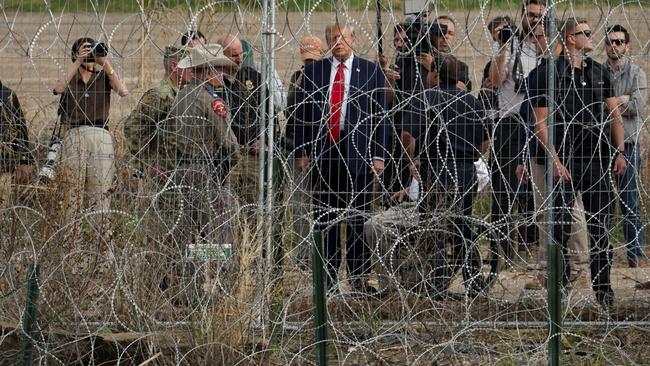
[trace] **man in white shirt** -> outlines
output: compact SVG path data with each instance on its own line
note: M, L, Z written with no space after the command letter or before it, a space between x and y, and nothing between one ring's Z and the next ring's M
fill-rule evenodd
M499 255L498 250L501 249L507 261L514 260L518 249L511 238L513 229L513 218L511 214L515 206L519 207L518 211L525 214L535 209L528 185L520 181L515 175L516 167L526 149L519 148L524 145L517 140L526 135L519 132L526 126L519 112L526 95L526 77L543 59L538 52L535 36L533 30L540 22L545 13L545 0L527 0L522 8L520 25L516 27L511 23L498 28L499 51L495 59L491 63L489 73L489 83L497 87L499 112L490 129L491 148L492 192L491 216L492 230L493 255ZM524 243L532 244L538 241L536 229L534 225L528 225L522 238Z

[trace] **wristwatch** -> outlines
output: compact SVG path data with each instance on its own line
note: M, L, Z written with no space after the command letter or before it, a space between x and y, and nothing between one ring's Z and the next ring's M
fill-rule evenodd
M619 150L617 149L614 155L614 158L616 158L620 155L623 155L621 156L625 157L625 151L623 150Z

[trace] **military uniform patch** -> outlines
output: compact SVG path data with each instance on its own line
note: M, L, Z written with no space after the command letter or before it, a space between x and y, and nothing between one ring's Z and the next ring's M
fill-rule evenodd
M213 111L219 116L223 118L227 118L227 109L224 100L220 98L216 98L218 99L213 100L211 104L212 104Z

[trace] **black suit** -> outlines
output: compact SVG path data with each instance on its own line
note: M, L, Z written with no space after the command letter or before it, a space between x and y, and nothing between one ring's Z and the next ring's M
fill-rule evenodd
M316 209L316 229L324 231L326 259L330 285L336 281L338 268L340 264L340 220L346 220L348 270L351 275L362 275L368 272L369 253L363 234L364 213L369 209L372 190L372 178L370 174L373 158L386 159L387 153L388 124L384 122L385 96L384 90L385 78L379 66L355 56L350 71L351 75L347 97L343 102L346 106L343 128L339 139L333 144L328 137L330 108L329 86L333 59L325 59L306 66L304 70L302 90L298 100L295 154L297 158L308 156L313 163L312 174L313 199Z

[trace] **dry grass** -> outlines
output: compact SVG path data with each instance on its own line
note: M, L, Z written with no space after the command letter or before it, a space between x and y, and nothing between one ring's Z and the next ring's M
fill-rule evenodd
M38 306L38 360L48 364L116 362L138 364L161 352L151 365L242 364L302 365L313 361L311 278L298 270L290 254L285 257L281 281L268 281L257 228L244 218L250 213L233 206L232 226L241 245L233 264L224 269L214 264L197 263L199 276L183 277L182 253L171 226L159 214L151 191L143 190L143 183L132 177L133 164L125 147L122 122L144 91L156 83L161 76L160 47L177 41L178 35L188 27L183 11L148 13L148 35L137 19L109 13L103 21L121 57L116 58L119 72L126 80L132 94L124 100L114 100L110 126L117 144L118 174L110 216L112 238L103 237L94 229L95 215L67 223L64 217L66 185L57 184L44 188L22 187L20 204L0 212L2 243L0 267L0 321L5 332L0 340L0 364L18 359L19 336L8 324L18 325L25 301L26 270L32 261L41 264L41 294ZM544 294L521 299L517 290L526 278L513 276L502 279L507 289L475 302L436 303L412 294L375 301L335 298L329 305L329 316L338 322L332 330L331 357L345 364L431 364L502 364L543 363L546 337L544 331L478 330L470 325L477 321L529 321L545 319ZM65 15L57 33L50 24L35 38L37 31L49 18L41 13L21 13L12 29L15 40L0 51L3 62L0 78L17 91L26 110L31 132L41 156L47 146L57 100L45 89L55 77L67 63L67 52L56 36L73 39L79 34L101 34L100 23L87 14ZM630 332L614 324L605 331L570 330L566 364L646 363L647 332L639 327ZM310 18L309 29L304 28L304 14L292 13L278 16L280 35L276 62L279 74L286 79L298 67L296 39L310 32L318 35L336 14L323 12ZM460 58L469 63L476 86L489 48L482 24L496 13L455 11L464 45L457 50ZM205 13L200 16L199 26L213 41L219 33L240 31L256 46L260 45L259 15L251 14L237 25L230 13ZM648 321L648 295L632 291L633 284L622 275L641 281L650 277L646 270L620 273L621 302L611 319ZM374 21L371 14L356 12L349 17L360 24L360 54L373 58L372 38ZM587 290L569 316L584 321L606 319L603 313L584 301L592 296ZM279 297L279 324L275 324L273 340L260 321ZM433 328L422 325L427 321L447 322L467 319L466 328ZM648 27L636 27L637 52L650 36ZM602 21L598 10L580 8L577 12ZM627 13L631 23L641 21L647 12L643 8L639 14ZM402 17L385 14L384 26L388 28ZM31 59L23 53L33 39L36 52ZM399 328L384 328L390 321L399 321ZM650 66L640 56L637 60L650 72ZM289 326L305 321L298 329Z

